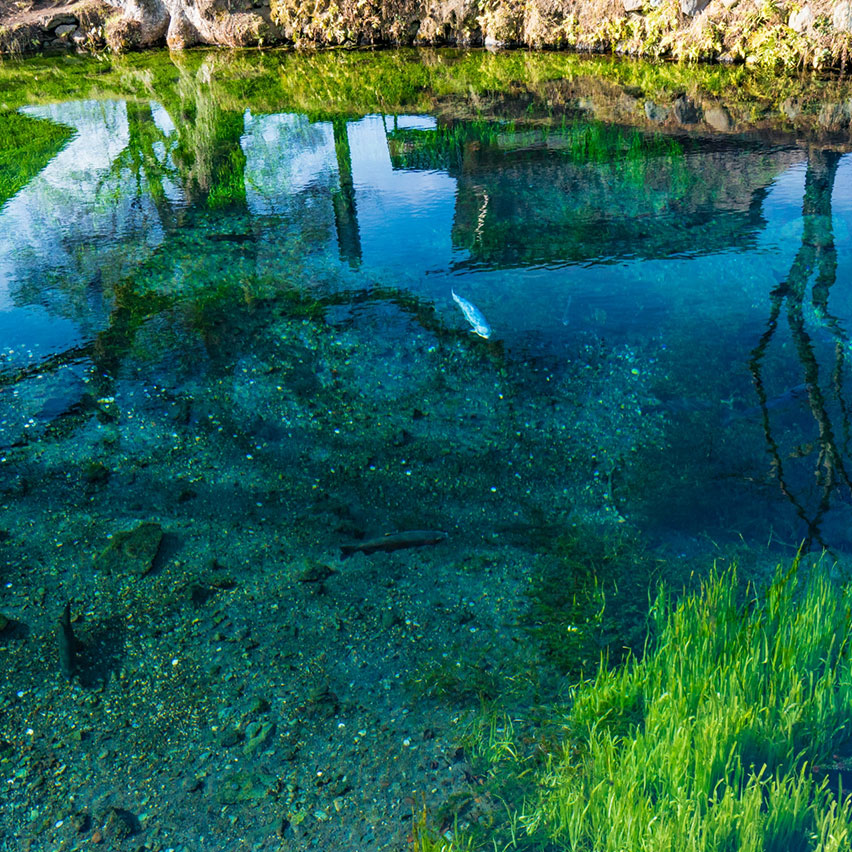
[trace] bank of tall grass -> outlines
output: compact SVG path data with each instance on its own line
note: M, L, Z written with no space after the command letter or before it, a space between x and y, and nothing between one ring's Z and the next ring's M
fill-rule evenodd
M567 738L539 770L530 800L521 805L512 847L629 852L796 852L800 850L847 850L852 847L852 805L841 785L852 740L852 659L849 636L852 619L852 588L831 580L829 568L796 562L792 568L780 569L765 591L740 582L735 569L713 572L697 591L674 601L663 591L652 605L648 644L644 655L612 669L602 664L594 679L579 685L566 724Z

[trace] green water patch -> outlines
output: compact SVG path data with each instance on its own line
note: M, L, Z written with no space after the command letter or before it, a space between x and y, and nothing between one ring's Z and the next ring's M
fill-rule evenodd
M595 121L567 120L564 116L560 124L529 128L515 120L499 122L482 120L444 124L429 129L395 128L387 134L392 163L395 168L419 170L423 169L457 171L463 162L465 148L524 152L544 147L575 163L600 163L618 161L623 165L643 166L659 157L683 158L684 148L682 141ZM629 178L639 184L644 178L644 173L629 169Z
M49 121L38 119L13 111L0 112L0 198L0 208L47 165L71 138L73 131Z
M528 592L529 608L522 620L531 636L539 642L544 655L562 674L575 678L596 669L603 653L613 664L627 654L641 651L646 624L649 591L656 581L660 567L642 548L635 536L616 532L602 538L576 527L560 535L552 548L556 558L545 561L531 577Z

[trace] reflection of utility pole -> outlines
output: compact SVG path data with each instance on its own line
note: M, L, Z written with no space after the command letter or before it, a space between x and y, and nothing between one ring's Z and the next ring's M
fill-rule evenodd
M334 142L339 176L339 189L332 193L332 199L339 246L339 253L342 260L346 260L354 268L360 267L362 254L357 216L351 158L351 151L348 138L346 119L337 118L332 121Z
M809 281L815 270L816 276L811 292L811 305L821 325L835 340L831 393L840 408L845 447L849 444L850 419L842 388L848 337L837 318L828 311L828 296L836 278L837 258L832 225L832 192L840 154L832 151L809 150L805 183L802 242L787 277L771 294L771 312L766 331L752 353L750 365L763 414L763 425L774 473L782 489L808 527L807 546L815 542L825 547L819 526L829 507L832 493L844 485L852 491L852 486L828 411L826 397L819 383L819 365L811 338L807 330L803 307ZM784 470L784 460L772 432L762 373L762 362L768 346L777 329L780 315L785 303L788 323L806 384L810 409L818 428L818 453L814 473L820 496L816 509L810 517L802 500L797 497Z

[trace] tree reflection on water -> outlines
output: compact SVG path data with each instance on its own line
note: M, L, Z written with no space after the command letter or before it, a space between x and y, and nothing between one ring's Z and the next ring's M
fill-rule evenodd
M771 309L766 331L752 352L749 364L762 413L763 428L771 461L771 471L807 528L804 546L829 547L822 532L822 523L834 497L852 488L845 458L848 454L850 435L849 407L842 393L849 338L839 319L828 308L829 293L836 282L837 258L832 221L832 193L841 154L832 150L809 148L808 154L802 215L803 225L801 244L788 273L771 294ZM776 333L784 310L804 381L808 406L817 428L817 438L785 457L770 415L771 406L764 382L765 355ZM808 490L789 469L787 459L809 458L816 453L812 474L816 490L815 499L809 497ZM829 380L820 383L820 366L815 337L820 333L829 340L833 357ZM814 319L809 333L806 315L808 296Z

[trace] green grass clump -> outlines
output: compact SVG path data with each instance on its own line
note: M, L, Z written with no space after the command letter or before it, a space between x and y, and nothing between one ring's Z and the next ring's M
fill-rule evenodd
M602 665L595 679L579 686L569 720L570 740L541 779L545 793L522 817L530 834L546 842L558 841L575 850L696 850L848 850L852 839L852 806L843 794L837 799L822 767L849 749L852 700L852 662L848 635L852 621L852 589L835 585L821 564L808 572L796 562L791 570L777 573L765 596L738 583L735 569L712 573L697 593L686 596L676 605L661 591L652 608L652 637L643 659L634 659L612 670Z

